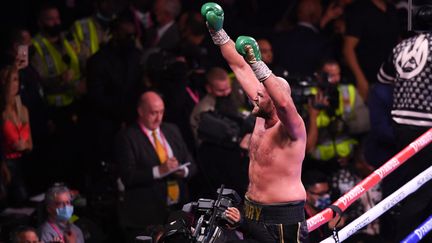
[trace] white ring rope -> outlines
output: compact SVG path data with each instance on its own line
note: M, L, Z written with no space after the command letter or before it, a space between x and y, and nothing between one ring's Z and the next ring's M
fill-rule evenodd
M432 165L430 167L418 175L396 191L383 200L374 207L369 210L365 213L353 221L338 232L339 240L341 242L349 237L362 228L370 223L392 207L400 201L417 190L425 183L432 179ZM320 242L323 243L332 243L336 241L331 236Z
M430 129L407 146L383 165L368 176L337 200L332 205L344 212L350 205L378 183L384 178L408 160L412 156L432 142L432 127ZM327 208L319 213L307 219L307 223L308 231L311 232L325 223L331 220L334 216L333 208Z

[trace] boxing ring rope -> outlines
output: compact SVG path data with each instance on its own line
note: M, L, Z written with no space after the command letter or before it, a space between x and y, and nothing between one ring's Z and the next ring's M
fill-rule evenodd
M339 209L342 212L346 210L352 203L363 195L368 190L373 187L385 177L401 165L407 160L430 143L432 140L432 128L412 142L401 151L363 180L331 205L333 209L327 208L307 220L308 231L311 232L333 218L333 211L337 212Z
M411 233L404 239L400 242L403 243L415 243L419 241L432 230L432 215L430 215L422 224Z
M416 191L427 182L432 179L432 165L430 167L418 175L396 191L391 194L375 206L343 228L338 231L338 241L336 242L341 242L349 237L359 230L373 221L395 205L402 200L411 194ZM334 243L335 239L331 236L320 242L323 243ZM432 226L432 219L429 226L429 230ZM415 241L408 241L411 242L417 242Z

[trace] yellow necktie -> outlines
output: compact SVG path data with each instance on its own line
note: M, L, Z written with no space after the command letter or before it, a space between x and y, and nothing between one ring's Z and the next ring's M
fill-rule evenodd
M155 149L161 164L166 163L168 156L166 151L164 147L160 141L157 136L156 131L153 131L152 134L154 141Z
M177 181L173 180L168 180L167 182L167 186L168 204L174 204L178 202L179 201L180 191ZM152 131L152 136L154 140L155 149L161 164L165 164L168 159L167 151L160 141L157 136L156 131Z

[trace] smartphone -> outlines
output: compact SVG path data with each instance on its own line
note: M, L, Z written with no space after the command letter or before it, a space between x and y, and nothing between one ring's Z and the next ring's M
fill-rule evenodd
M19 45L17 48L17 56L16 61L17 59L17 65L18 69L22 69L28 66L29 61L28 52L28 45Z

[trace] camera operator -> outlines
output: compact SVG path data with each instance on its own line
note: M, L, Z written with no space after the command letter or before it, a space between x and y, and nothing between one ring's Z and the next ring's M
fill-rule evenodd
M247 104L242 90L236 86L235 80L232 82L227 72L223 68L215 67L207 71L206 88L207 93L193 109L190 119L190 123L195 136L198 148L198 159L206 178L209 180L210 188L203 192L214 192L222 184L241 193L246 192L247 180L247 163L243 154L243 149L240 145L245 144L250 134L245 131L241 131L245 122L245 115L241 112L246 110Z
M368 110L354 85L350 84L341 84L340 66L335 60L328 60L323 62L319 72L323 74L318 83L318 87L313 90L315 96L309 101L308 108L309 118L306 149L307 153L312 159L311 166L323 170L330 172L337 167L337 159L347 157L352 151L354 145L358 143L356 136L369 130L369 115Z
M413 25L416 35L404 40L396 46L387 61L383 63L378 74L378 80L383 83L391 84L393 88L393 105L391 111L397 151L402 149L415 139L432 127L432 104L431 100L432 94L432 73L431 69L432 63L432 5L426 1L414 1L414 4L409 6L413 18L407 20L419 25ZM395 231L387 235L397 241L401 240L424 220L430 214L432 206L432 184L430 183L422 187L401 203L399 208L393 215L391 221ZM409 180L432 165L432 144L429 144L390 175L383 180L385 187L384 196L389 194L403 185ZM432 236L425 237L424 242L431 242ZM423 31L419 31L418 26L421 26Z

